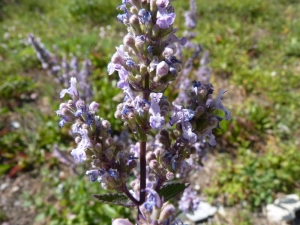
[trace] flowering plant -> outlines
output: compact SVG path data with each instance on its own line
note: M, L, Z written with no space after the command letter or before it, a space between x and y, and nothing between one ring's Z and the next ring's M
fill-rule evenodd
M203 145L215 145L216 143L212 130L218 126L222 118L214 114L216 110L224 110L226 119L230 119L229 111L222 105L222 97L225 91L221 90L216 98L212 99L213 86L205 79L190 81L188 77L193 67L193 60L197 59L201 51L201 46L193 45L191 41L193 34L188 32L187 38L180 38L176 36L176 29L172 27L176 16L174 9L169 0L124 0L118 8L124 12L117 16L118 20L127 27L128 32L123 39L123 44L117 47L108 66L108 74L118 73L119 79L117 85L124 93L124 100L118 106L115 112L115 117L122 120L124 124L133 134L136 144L128 145L122 138L113 137L110 122L96 114L101 104L94 102L87 104L91 99L92 94L85 78L89 73L89 62L85 61L82 72L79 72L77 61L71 61L70 65L64 61L60 67L57 60L38 43L31 34L29 38L45 68L47 68L55 75L64 68L65 74L57 80L63 84L70 78L70 87L62 90L59 97L64 98L67 93L72 98L66 102L61 103L56 113L62 118L59 123L61 127L71 123L71 132L78 136L74 139L78 146L70 152L77 162L91 160L91 169L86 172L92 182L99 181L103 188L114 193L102 195L94 194L95 198L102 202L136 208L138 212L136 223L140 225L146 224L169 225L183 224L176 217L175 207L167 202L186 188L189 184L183 183L171 182L177 175L187 177L192 169L195 169L194 160ZM189 188L181 201L180 209L185 212L196 208L199 202L187 197L191 193L196 193ZM196 25L195 2L191 0L191 11L186 14L186 25L191 31ZM179 92L177 99L171 103L164 93L169 86L177 88ZM195 51L192 57L182 66L182 52L184 44ZM207 52L202 57L198 74L209 74ZM115 219L112 225L132 225L130 221L126 219Z

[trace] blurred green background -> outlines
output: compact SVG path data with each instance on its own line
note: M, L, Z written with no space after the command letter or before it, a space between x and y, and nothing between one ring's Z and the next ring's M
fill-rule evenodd
M111 121L114 131L122 128L121 122L114 119L114 110L118 102L111 99L121 92L115 87L114 76L107 77L106 67L116 46L120 45L126 30L116 19L118 12L116 8L122 1L90 0L0 0L0 176L3 182L7 177L14 179L25 174L35 176L42 188L33 194L24 190L21 197L24 201L24 207L34 206L36 224L100 224L111 224L111 218L129 216L129 211L119 207L113 207L97 203L91 198L91 194L103 191L99 184L91 183L84 175L84 170L89 165L78 165L79 176L69 171L66 176L60 176L61 171L67 171L51 154L55 143L68 154L75 144L68 133L68 128L58 128L59 118L54 114L60 102L59 95L61 87L42 69L34 51L27 41L27 34L32 33L39 38L52 53L58 48L59 56L70 58L75 56L82 60L89 57L93 64L93 73L90 79L95 96L94 100L100 103L100 115ZM249 215L274 199L280 193L299 193L300 181L300 109L300 2L296 0L213 0L208 3L204 0L197 0L198 14L197 36L194 42L199 42L211 55L212 82L216 90L226 89L225 104L232 112L232 120L228 122L222 121L220 130L215 131L218 141L217 147L211 149L210 154L216 158L215 169L211 171L213 179L202 191L212 201L223 198L225 207L243 203ZM184 28L184 12L189 8L188 1L177 0L174 4L177 14L176 24L183 32ZM6 221L10 216L0 208L0 221ZM250 220L244 224L253 224Z

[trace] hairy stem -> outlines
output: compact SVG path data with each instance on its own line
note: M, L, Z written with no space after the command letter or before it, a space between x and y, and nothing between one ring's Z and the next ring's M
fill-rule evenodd
M122 189L123 191L130 200L137 206L139 205L139 201L133 197L131 193L129 191L126 185L127 184L124 184Z
M140 196L139 205L141 205L145 202L146 198L146 194L144 190L145 190L146 186L146 141L140 141ZM149 84L150 82L148 73L145 74L144 87L143 93L143 97L147 102L149 99L149 93L150 95L149 88Z

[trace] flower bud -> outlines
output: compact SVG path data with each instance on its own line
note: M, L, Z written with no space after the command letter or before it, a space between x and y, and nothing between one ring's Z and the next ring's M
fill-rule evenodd
M135 48L135 41L134 37L130 34L129 33L124 37L123 42L125 46L128 46L132 48Z
M155 160L151 160L149 163L149 167L153 170L157 169L158 165L158 164L157 160L153 159Z
M153 13L157 11L157 7L156 0L150 0L150 11Z
M146 157L146 162L148 163L152 160L156 159L156 157L154 153L152 152L147 152Z
M166 220L172 216L174 216L174 215L176 211L174 206L170 204L168 204L164 206L161 212L159 217L159 221L161 222Z
M144 52L145 40L145 36L143 35L139 36L138 35L135 39L135 45L137 49L141 52Z
M156 68L156 75L160 77L162 77L166 75L167 74L168 74L169 69L169 65L164 61L163 61L159 63Z
M94 112L98 110L99 106L99 104L97 102L93 101L89 106L89 111L93 111Z
M127 219L115 219L114 221L113 219L112 225L134 225Z
M130 3L135 6L136 6L137 10L138 9L142 6L140 6L140 1L138 0L130 0Z
M112 160L114 156L112 150L111 149L107 149L106 151L105 149L105 156L106 156L108 160Z
M110 146L114 144L114 139L110 137L105 140L105 144L108 146Z
M96 151L101 152L102 151L102 147L101 143L97 143L95 146Z
M130 120L134 119L134 113L130 112L129 114L128 112L127 118Z
M156 24L155 24L152 29L152 35L153 37L157 37L159 33L160 29L161 30L159 26Z
M122 115L121 111L117 110L114 115L116 117L114 118L121 119Z
M103 128L107 130L111 128L111 125L109 121L105 120L103 120L102 122L102 126L105 127Z
M122 142L118 142L116 145L116 151L120 151L124 149L125 148L125 144Z
M138 16L134 14L130 17L129 21L131 26L135 32L135 35L137 35L141 34L141 30L138 17Z
M170 172L167 172L166 177L167 180L173 180L175 177L174 173Z
M124 59L121 57L123 56L121 56L117 53L116 53L112 56L111 61L112 63L117 64L123 64L121 65L125 64Z
M147 71L147 66L145 64L141 64L140 67L140 73L144 75Z
M154 151L154 153L158 159L163 153L165 151L161 148L156 148Z
M74 105L72 100L68 100L68 103L67 103L69 107L75 106Z

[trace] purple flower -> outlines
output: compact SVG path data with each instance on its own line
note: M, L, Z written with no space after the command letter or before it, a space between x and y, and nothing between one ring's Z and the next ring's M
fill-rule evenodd
M210 104L210 107L212 107L212 109L215 109L224 111L226 120L230 120L231 118L229 110L224 107L222 101L223 94L227 91L224 90L220 90L220 91L217 98L213 100Z
M196 134L192 132L192 127L191 123L187 121L188 122L182 122L182 132L183 130L182 138L192 144L196 143L197 139L197 135Z
M86 160L86 155L85 150L89 148L93 147L91 141L88 136L88 130L82 128L78 130L78 134L79 133L81 137L81 141L78 144L77 148L72 150L71 153L71 154L77 162L82 162Z
M102 176L104 171L102 171L99 169L92 169L94 170L90 170L86 171L86 175L90 175L90 180L91 182L95 182L97 180L99 182L101 182L101 176Z
M187 38L184 37L180 39L174 34L176 30L175 30L171 32L168 36L164 42L164 46L167 46L174 43L179 43L181 45L185 45L187 42Z
M196 191L192 190L191 186L187 188L186 188L179 202L179 209L184 212L182 213L187 213L190 211L194 211L197 209L200 202L200 198L198 196Z
M75 77L72 77L70 80L70 88L66 89L63 89L60 94L60 98L63 98L64 97L66 93L70 95L72 98L76 98L78 96L78 92L76 86L77 81Z
M151 18L152 18L151 12L147 11L146 10L142 8L142 9L139 10L138 14L140 22L144 24L147 24L151 22Z
M186 109L182 107L184 106L177 105L173 103L174 108L174 112L172 117L171 118L169 122L171 126L179 122L185 122L189 121L194 117L195 113L195 112L189 109Z
M151 103L149 111L150 114L152 114L150 117L150 126L154 129L161 129L164 123L164 117L161 116L160 112L160 108L159 104L158 104L163 94L161 93L151 93L150 95L151 99Z
M154 129L161 129L164 124L165 120L164 117L159 114L155 114L155 115L150 116L150 126Z
M156 23L159 27L163 29L167 29L169 27L174 23L176 15L174 12L168 12L168 9L166 8L159 8L157 14L157 19Z
M139 95L137 96L136 97L134 101L134 105L135 109L141 117L142 114L143 116L144 111L144 107L147 105L151 106L149 105L151 104L140 96Z
M147 199L145 203L143 204L144 208L149 212L152 212L154 206L154 208L160 208L162 204L160 197L157 192L150 188L146 188L144 191L148 193Z
M158 8L166 8L169 4L169 0L156 0L156 4Z

